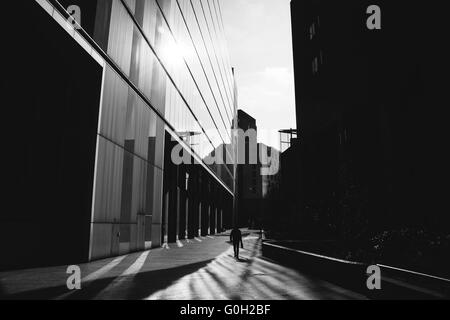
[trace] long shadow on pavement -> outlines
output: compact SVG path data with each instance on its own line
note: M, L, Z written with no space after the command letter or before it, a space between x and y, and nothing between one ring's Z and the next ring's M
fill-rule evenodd
M127 299L138 300L147 298L156 292L168 287L178 280L203 268L215 260L211 259L202 262L171 269L167 269L143 273L137 275L134 280L134 288L128 293Z
M212 259L193 264L181 266L176 268L152 271L137 274L129 286L125 286L126 292L117 295L122 299L138 300L146 298L152 294L169 286L179 279L204 267L214 260ZM69 292L66 286L55 287L35 290L2 297L5 300L45 300L54 299ZM108 287L117 277L110 277L94 281L81 290L75 292L67 298L70 300L87 300L95 298L98 293Z

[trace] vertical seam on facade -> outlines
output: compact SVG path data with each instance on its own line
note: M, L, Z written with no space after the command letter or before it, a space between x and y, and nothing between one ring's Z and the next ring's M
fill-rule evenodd
M225 82L222 72L223 66L223 62L222 55L218 55L217 52L218 50L215 48L213 39L212 38L211 33L210 35L212 44L214 49L217 62L221 76L222 82L224 86L224 90L227 97L229 107L231 104L231 100L229 94L227 85ZM216 38L217 42L220 42L219 35L217 31L216 27L214 23L213 12L212 12L209 0L206 0L210 14L212 25ZM218 56L220 56L222 63L220 63ZM217 17L216 15L216 19L217 21Z
M211 57L207 48L206 42L200 24L197 13L196 14L195 8L192 1L193 0L189 0L191 4L193 11L198 27L199 28L203 43L206 50L206 53L208 57L214 77L216 81L215 81L219 91L222 102L225 108L226 108L226 105L223 97L222 92L220 89L219 82L215 71L214 68Z
M219 74L223 84L226 98L228 105L230 105L230 103L225 84L223 78L222 72L220 66L219 60L217 56L216 50L208 21L205 9L204 8L202 1L199 1L202 9L203 16L204 16L207 28L207 32L211 41L212 50L215 58L216 60L216 64L219 71ZM227 109L227 105L225 102L225 98L224 100L222 97L224 105L226 111ZM219 80L217 80L217 83L219 87ZM212 15L210 15L211 19L212 20L213 20ZM209 1L208 4L209 6Z

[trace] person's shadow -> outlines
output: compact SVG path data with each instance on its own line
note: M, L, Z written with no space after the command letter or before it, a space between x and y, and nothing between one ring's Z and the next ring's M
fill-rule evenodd
M250 259L240 258L242 257L237 258L232 254L230 254L229 257L231 257L235 260L237 261L235 262L244 263L250 263L251 260Z

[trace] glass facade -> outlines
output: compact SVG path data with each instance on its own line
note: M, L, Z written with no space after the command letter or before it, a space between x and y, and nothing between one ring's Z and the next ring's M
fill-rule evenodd
M230 144L234 112L234 104L233 77L225 45L219 2L215 0L202 1L164 0L154 1L147 0L127 1L113 0L111 1L99 1L97 6L96 23L92 35L118 66L125 76L143 93L150 103L178 135L189 144L190 149L202 159L222 144ZM229 181L231 172L226 171L229 175L225 177L216 172L224 181ZM186 139L186 133L193 133ZM230 159L234 159L233 154L229 154ZM105 10L110 11L109 15L105 14ZM101 39L109 39L106 43Z
M199 160L202 173L196 173L188 168L182 168L186 177L185 186L194 185L193 180L208 181L207 192L214 190L218 204L204 200L191 190L185 190L184 200L186 211L194 206L201 211L217 212L210 225L215 229L221 229L216 224L229 209L229 201L223 200L233 198L234 180L231 166L216 164L208 165L201 161L222 145L232 145L232 128L235 115L234 100L234 80L225 41L219 0L72 0L39 0L41 6L50 4L62 14L69 5L77 5L81 8L80 34L93 44L94 48L105 60L101 90L93 196L89 258L94 259L159 246L167 239L167 234L172 222L169 212L172 206L168 197L173 197L167 174L172 144L167 142L168 135L177 139L190 154ZM234 160L233 148L226 148L226 159ZM198 187L199 195L204 188ZM176 208L179 216L180 204ZM196 229L190 225L185 229ZM180 190L177 196L180 203Z

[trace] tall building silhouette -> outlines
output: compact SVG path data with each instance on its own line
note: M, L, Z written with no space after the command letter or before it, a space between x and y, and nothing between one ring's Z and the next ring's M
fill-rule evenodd
M442 72L448 69L443 42L445 31L444 20L438 19L440 7L432 5L426 6L406 1L336 1L292 0L291 5L296 89L297 121L299 136L296 153L299 158L297 162L299 211L307 218L313 216L326 225L334 225L344 233L342 224L349 222L352 230L371 231L410 226L449 230L449 216L443 213L448 206L443 196L449 171L444 159L448 159L442 148L449 134L440 122L446 111L440 107L448 102L448 97L444 94ZM381 10L381 30L372 30L367 27L369 5L378 5Z

